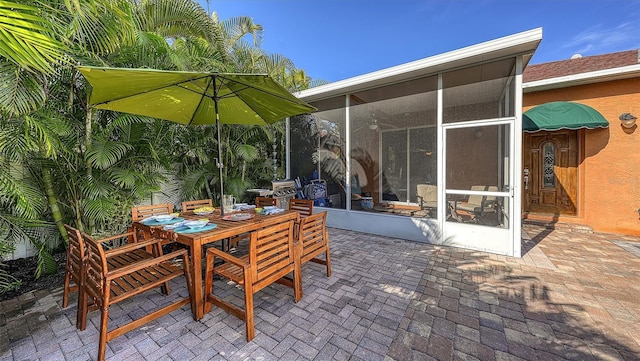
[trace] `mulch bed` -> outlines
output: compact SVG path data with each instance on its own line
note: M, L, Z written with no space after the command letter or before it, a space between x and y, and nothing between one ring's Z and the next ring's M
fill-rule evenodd
M36 280L35 273L37 266L37 261L36 257L31 257L7 261L3 261L6 267L4 269L12 276L22 281L21 286L16 290L0 293L0 301L14 298L22 294L32 291L54 288L64 284L66 253L58 253L53 255L58 265L57 273L49 275L43 275Z

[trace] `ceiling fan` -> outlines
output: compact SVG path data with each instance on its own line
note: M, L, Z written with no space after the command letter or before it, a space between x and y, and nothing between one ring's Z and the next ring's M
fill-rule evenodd
M379 132L383 130L393 129L397 129L397 126L387 122L382 121L380 120L385 118L380 116L376 112L372 112L371 115L370 120L356 129L358 131L367 128L370 130Z

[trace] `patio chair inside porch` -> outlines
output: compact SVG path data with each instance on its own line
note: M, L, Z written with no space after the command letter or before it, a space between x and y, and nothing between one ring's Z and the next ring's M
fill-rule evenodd
M481 218L489 214L494 214L497 212L496 201L497 196L475 195L468 195L467 201L455 201L453 207L452 212L452 216L459 221L467 222L480 223ZM498 186L492 186L476 185L471 187L471 191L485 191L498 192Z
M437 209L437 196L438 189L436 185L426 184L417 184L416 188L417 194L417 200L421 211L427 211L430 217L434 217Z

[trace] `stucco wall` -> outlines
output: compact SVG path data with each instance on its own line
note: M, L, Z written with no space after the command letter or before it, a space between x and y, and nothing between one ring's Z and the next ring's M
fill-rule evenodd
M599 111L611 123L608 129L584 130L584 158L579 167L579 213L576 221L591 226L595 231L627 234L640 235L640 218L638 212L640 208L640 133L639 122L634 128L629 130L622 127L618 118L621 113L631 113L640 118L640 79L628 79L524 94L523 103L523 112L539 104L554 101L572 101L588 105Z

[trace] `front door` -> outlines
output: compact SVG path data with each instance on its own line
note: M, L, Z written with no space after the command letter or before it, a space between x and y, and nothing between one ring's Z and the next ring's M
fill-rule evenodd
M543 131L534 133L525 133L523 143L523 162L524 196L523 200L525 211L555 214L576 215L577 205L577 188L578 180L577 176L578 154L578 132L574 130L563 130L550 132Z

